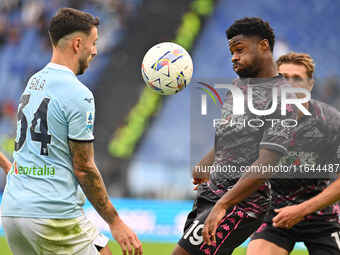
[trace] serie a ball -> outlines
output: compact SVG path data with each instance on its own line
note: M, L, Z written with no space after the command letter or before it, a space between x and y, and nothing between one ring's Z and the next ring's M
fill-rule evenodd
M163 95L171 95L182 91L189 83L192 77L193 71L193 65L192 60L188 52L184 48L177 44L169 42L164 42L154 46L148 50L144 57L141 68L142 76L147 86L156 93Z

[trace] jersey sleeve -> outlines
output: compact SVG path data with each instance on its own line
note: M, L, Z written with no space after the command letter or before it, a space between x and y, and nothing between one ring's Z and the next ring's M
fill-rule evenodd
M281 115L281 108L280 97L275 111L271 114L266 117L266 124L264 133L262 139L260 143L260 149L268 149L276 151L286 156L288 145L292 138L293 134L294 128L297 124L298 110L295 105L287 105L286 110L286 115ZM287 94L287 98L296 98L295 94Z
M93 132L95 116L95 110L94 99L93 94L89 91L83 90L75 95L70 99L68 103L66 112L66 116L68 127L68 137L70 140L81 141L93 141L94 139Z
M339 164L340 162L340 112L333 108L333 109L329 110L328 113L327 120L325 124L327 130L326 134L327 134L326 140L329 149L327 153L330 153L331 157L329 164ZM337 166L337 172L340 172L338 168Z

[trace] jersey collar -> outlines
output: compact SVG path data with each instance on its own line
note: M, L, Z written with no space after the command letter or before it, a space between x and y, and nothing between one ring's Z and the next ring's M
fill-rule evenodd
M278 83L280 81L284 80L284 76L280 73L278 75L273 77L267 78L237 78L241 81L247 85L257 85L265 83L269 83L274 84Z
M69 68L63 65L60 65L55 63L49 62L46 67L50 68L55 69L66 71L72 73L74 75L73 71Z

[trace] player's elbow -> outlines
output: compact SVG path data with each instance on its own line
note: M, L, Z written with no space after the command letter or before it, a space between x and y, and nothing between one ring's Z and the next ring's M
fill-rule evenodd
M262 165L273 166L279 165L278 164L280 160L283 155L279 152L273 150L265 149L260 149L259 156L258 160L260 161Z
M87 177L97 173L98 171L96 165L93 163L95 162L89 162L85 164L73 164L73 169L74 173L78 180L80 179L87 178Z

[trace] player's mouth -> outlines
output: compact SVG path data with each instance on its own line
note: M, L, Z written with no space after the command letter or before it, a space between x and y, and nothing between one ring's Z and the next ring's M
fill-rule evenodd
M95 55L91 55L89 58L88 64L89 63L93 60Z
M233 70L237 73L241 66L238 64L234 64L233 66Z

